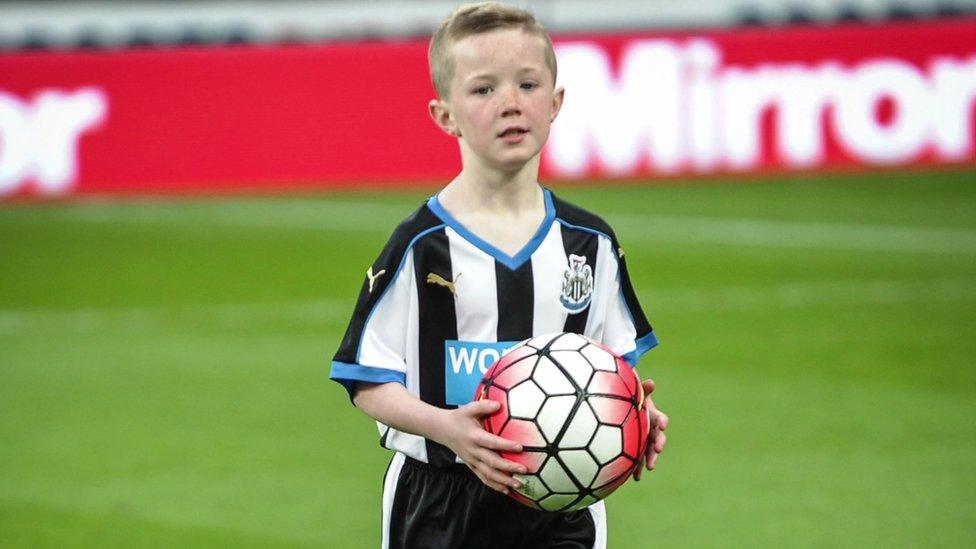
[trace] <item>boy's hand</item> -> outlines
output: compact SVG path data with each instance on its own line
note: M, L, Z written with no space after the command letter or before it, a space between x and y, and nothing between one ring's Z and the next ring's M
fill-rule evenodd
M504 451L517 453L522 451L521 445L490 433L483 429L479 417L496 412L500 404L491 400L481 400L472 402L453 410L445 410L438 431L438 441L454 451L484 484L495 490L507 494L510 488L518 488L521 484L512 477L512 473L526 473L526 469L523 465L503 459L497 452Z
M649 415L649 437L648 444L645 456L645 465L648 470L653 470L660 454L663 452L667 438L664 432L668 426L669 420L668 416L664 413L657 409L652 400L651 395L655 388L654 380L648 379L641 382L645 395L645 402ZM634 480L639 481L642 475L642 468L638 466L633 475Z

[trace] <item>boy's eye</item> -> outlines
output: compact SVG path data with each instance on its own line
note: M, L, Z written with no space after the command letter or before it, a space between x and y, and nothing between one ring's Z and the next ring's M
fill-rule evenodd
M476 88L475 87L474 93L478 94L479 95L486 95L491 92L492 89L491 86L481 86Z
M533 82L524 82L519 86L524 90L529 90L533 89L537 87L537 84Z

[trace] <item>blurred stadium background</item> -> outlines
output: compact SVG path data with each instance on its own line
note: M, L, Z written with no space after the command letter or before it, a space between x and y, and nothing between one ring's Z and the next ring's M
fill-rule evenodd
M0 2L0 546L264 546L373 547L379 544L379 487L389 455L378 447L374 426L327 377L329 360L345 326L365 271L394 225L457 170L455 147L426 120L425 38L454 1L186 2ZM658 402L673 417L669 446L658 471L610 497L610 546L930 546L976 546L976 96L976 2L912 0L720 1L553 1L522 2L554 31L568 101L544 157L543 180L558 194L604 215L615 227L628 255L636 288L663 343L639 365L659 382Z

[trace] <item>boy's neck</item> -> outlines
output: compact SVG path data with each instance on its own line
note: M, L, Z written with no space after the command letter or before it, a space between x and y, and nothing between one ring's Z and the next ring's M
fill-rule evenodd
M537 180L538 170L538 162L531 162L517 172L507 173L494 170L479 170L466 166L456 178L444 188L439 197L442 206L453 214L463 214L473 209L485 213L494 212L512 214L516 214L537 209L542 204L540 187Z
M511 177L500 175L496 172L472 170L467 166L438 196L439 204L466 228L483 240L510 255L514 255L524 248L538 230L545 217L546 207L542 190L536 179L538 170L531 167Z

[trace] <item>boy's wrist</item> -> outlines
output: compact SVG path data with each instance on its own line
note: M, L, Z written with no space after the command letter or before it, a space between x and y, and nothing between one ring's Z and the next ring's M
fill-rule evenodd
M451 410L432 406L430 416L423 422L426 426L426 433L421 433L424 437L445 446L447 441L451 414Z

